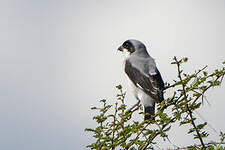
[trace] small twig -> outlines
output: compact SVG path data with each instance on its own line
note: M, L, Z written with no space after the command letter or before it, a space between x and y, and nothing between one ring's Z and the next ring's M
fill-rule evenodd
M130 147L131 146L132 146L139 137L141 134L142 132L143 134L143 132L151 123L151 122L153 119L154 118L164 109L168 106L165 104L159 109L158 110L155 114L156 115L153 115L149 121L147 123L140 131L141 132L137 133L136 137L135 137L133 141L132 139L132 142L128 144L126 148L124 149L128 150ZM149 142L148 146L150 144Z
M145 126L145 127L143 127L137 135L133 141L132 139L132 142L128 144L126 148L124 149L128 150L130 147L131 146L132 146L139 137L144 130L149 124L151 124L152 119L150 120L149 121Z
M173 83L175 84L165 86L164 89L165 90L166 90L170 88L174 87L178 84L177 83Z
M201 93L201 95L197 96L193 102L192 101L191 107L194 103L195 105L195 103L202 95L203 97L205 93L209 88L213 87L213 84L211 84L205 88ZM213 81L217 81L221 76L219 76Z
M201 69L198 69L200 70L196 73L194 74L197 75L208 67L207 65L205 66Z
M150 144L151 144L154 139L162 132L160 131L156 132L155 133L153 136L149 136L149 139L147 143L141 150L146 150L146 149L149 145ZM172 118L170 121L162 126L161 129L162 131L166 126L167 128L167 124L168 125L173 122L174 122L175 118Z
M163 132L163 130L157 122L154 123L158 126L161 133ZM165 134L166 139L172 144L168 136L168 135Z
M205 148L206 150L205 145L201 136L197 127L196 127L192 113L192 112L189 107L188 104L188 103L185 105L187 109L191 120L191 124L192 124L196 132L201 144L204 150ZM180 65L179 60L178 62L175 56L174 59L176 61L178 72L178 78L180 79L182 87L183 94L185 99L185 101L189 101L187 99L187 95L185 90L185 86L183 82L183 80L181 76L182 70L181 72Z
M113 146L114 143L115 129L115 125L117 112L118 108L117 110L117 102L115 105L115 110L113 118L113 124L112 135L112 139L111 140ZM112 146L112 150L116 149L114 148L116 147Z
M169 82L167 86L165 86L164 90L166 90L170 88L175 87L176 87L178 83L179 82L175 83L171 85L170 86ZM196 72L194 76L196 76L201 72L207 68L208 66L207 65L205 66L201 69L198 70L198 72ZM176 61L176 60L175 59L175 61Z
M217 133L216 129L214 128L213 127L210 123L209 125L208 121L206 121L206 119L196 110L193 112L195 113L205 122L207 122L207 125L207 126L213 130L213 131Z

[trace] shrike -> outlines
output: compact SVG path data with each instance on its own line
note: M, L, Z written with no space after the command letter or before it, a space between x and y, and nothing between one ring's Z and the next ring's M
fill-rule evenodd
M131 39L126 41L117 49L125 53L127 53L127 57L125 59L125 63L124 67L125 72L128 77L129 80L135 97L139 102L141 101L144 107L145 116L144 117L145 120L149 120L154 113L155 111L155 103L159 103L163 101L164 100L163 93L164 87L164 83L160 74L156 66L156 64L154 60L148 53L144 44L137 40Z

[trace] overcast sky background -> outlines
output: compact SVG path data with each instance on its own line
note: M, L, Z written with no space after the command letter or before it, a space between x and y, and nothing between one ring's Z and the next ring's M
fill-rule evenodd
M98 100L105 98L113 102L116 93L115 86L121 83L127 90L126 78L122 70L123 55L116 50L121 43L130 38L134 38L144 42L151 56L155 58L158 67L165 81L170 82L176 77L176 68L170 65L173 56L184 57L189 57L189 63L185 65L187 71L191 72L208 64L208 70L212 70L220 66L225 57L225 1L221 0L172 0L168 1L138 0L134 1L128 0L114 0L110 1L104 0L60 0L56 1L50 0L0 0L0 7L0 135L0 150L7 150L83 150L92 140L90 134L84 132L84 127L94 127L90 107L98 105ZM213 127L217 129L217 133L207 128L212 134L211 139L217 140L220 129L225 132L224 109L225 102L223 96L225 87L223 82L221 87L211 90L208 94L208 100L212 106L205 105L200 113ZM185 137L181 130L171 130L171 142L180 146L192 143L191 137ZM130 105L136 102L128 90L128 99L126 103ZM169 142L160 141L159 147L163 148L172 146Z

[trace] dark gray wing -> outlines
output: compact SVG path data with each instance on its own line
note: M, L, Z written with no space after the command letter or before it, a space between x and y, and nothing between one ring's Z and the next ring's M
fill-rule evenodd
M157 68L156 69L156 74L154 75L149 75L149 77L145 75L136 68L132 66L128 59L127 61L126 59L125 66L125 71L128 76L132 82L133 82L135 86L140 88L144 90L143 91L154 99L158 103L163 101L164 100L163 93L164 87L164 83L162 79L161 75Z

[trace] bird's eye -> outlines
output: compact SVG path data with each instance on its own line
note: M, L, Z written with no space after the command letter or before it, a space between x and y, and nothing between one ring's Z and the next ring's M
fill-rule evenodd
M129 48L129 44L127 43L125 43L124 46L124 48Z

